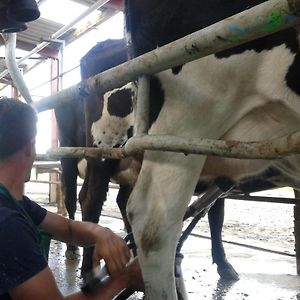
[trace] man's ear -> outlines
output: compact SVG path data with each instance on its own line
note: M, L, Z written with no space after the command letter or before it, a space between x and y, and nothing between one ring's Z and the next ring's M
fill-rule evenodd
M32 142L28 142L25 146L24 148L26 157L31 157L33 153L31 152L33 151Z

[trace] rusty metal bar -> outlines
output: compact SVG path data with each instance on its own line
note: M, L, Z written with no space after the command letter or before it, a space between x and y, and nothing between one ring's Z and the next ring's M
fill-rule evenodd
M169 151L190 154L188 153L196 154L211 155L234 158L257 159L276 159L287 155L300 153L300 131L280 138L258 142L247 142L233 141L217 140L197 138L186 138L175 136L170 136L164 135L158 136L150 135L146 135L139 137L133 137L129 139L124 148L127 154L131 154L145 150L152 150Z
M195 138L186 138L175 136L171 136L163 135L159 136L149 135L131 137L123 148L106 148L108 149L77 147L63 147L50 149L45 155L38 155L37 160L54 160L63 157L76 157L81 158L86 157L119 159L136 154L145 150L168 151L187 154L191 153L193 154L212 155L225 157L251 159L277 159L287 155L296 154L300 154L300 131L280 138L259 142L248 142L230 141Z
M39 112L57 107L63 103L79 98L80 91L91 94L102 93L117 87L120 87L144 74L153 74L191 61L244 43L289 27L297 25L300 23L299 11L300 7L300 0L270 0L236 15L223 20L203 29L143 55L97 75L89 78L86 81L62 91L53 96L47 97L33 104Z
M58 148L53 148L48 150L46 154L38 154L36 158L37 160L42 161L54 160L59 159L63 157L68 158L85 158L83 157L97 158L101 159L104 158L117 159L121 159L127 157L128 155L123 148L114 148L102 149L91 147L60 147Z

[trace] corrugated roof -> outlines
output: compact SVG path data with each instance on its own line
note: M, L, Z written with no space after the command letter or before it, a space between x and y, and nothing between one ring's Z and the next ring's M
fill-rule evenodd
M59 30L67 24L62 24L55 22L51 20L41 17L33 22L27 23L28 29L24 31L17 34L17 48L24 49L22 50L30 51L42 42L47 41ZM97 26L101 23L117 13L122 9L123 0L111 0L98 10L101 12L98 19L96 19L94 24L89 24L89 29L88 27L83 30L77 31L75 27L69 30L64 35L59 37L60 40L65 40L67 44L80 36L85 33L86 30L90 30L93 26ZM44 55L50 54L54 50L58 50L59 44L55 43L51 43L43 50L40 53ZM87 6L87 8L91 6L98 1L94 0L69 0L78 3L83 4ZM5 62L3 58L0 61L0 74L6 69ZM1 79L2 83L10 79L9 75L7 75ZM41 0L37 2L40 5L46 1L50 1L56 2L52 0ZM0 35L0 47L4 45L4 41ZM0 89L3 88L3 84L0 84ZM59 6L54 8L59 9Z
M17 36L17 40L20 41L31 44L35 46L44 41L49 39L53 33L57 32L57 31L63 27L63 25L52 21L41 18L39 18L39 19L33 22L27 23L28 29L22 32L19 32Z

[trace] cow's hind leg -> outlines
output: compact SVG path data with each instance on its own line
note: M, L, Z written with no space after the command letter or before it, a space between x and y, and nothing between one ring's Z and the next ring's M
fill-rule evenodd
M75 216L77 204L77 177L78 173L77 166L77 159L66 158L61 159L62 171L62 183L64 190L64 196L65 206L67 210L69 218L73 220L75 219ZM79 248L76 246L67 244L67 249L65 255L67 259L76 259L80 257Z
M138 254L145 283L145 299L168 300L178 299L176 292L174 270L176 246L182 229L182 221L188 203L192 195L204 160L199 156L168 153L158 153L150 152L146 152L141 170L136 184L130 196L127 208L128 216L133 229L134 236L138 249Z
M221 278L228 280L238 280L239 276L227 259L223 245L222 238L222 231L224 219L224 198L219 198L211 208L208 213L208 217L210 228L211 233L212 251L212 255L213 263L216 263L218 272Z

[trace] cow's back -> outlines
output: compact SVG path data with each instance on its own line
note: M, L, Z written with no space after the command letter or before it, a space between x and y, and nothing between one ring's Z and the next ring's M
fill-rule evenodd
M227 1L217 0L211 1L189 0L155 0L151 1L143 0L125 0L126 25L126 29L130 32L132 41L132 55L137 56L154 49L158 46L161 46L208 26L221 20L265 1L260 0L251 0L243 1L237 0Z

